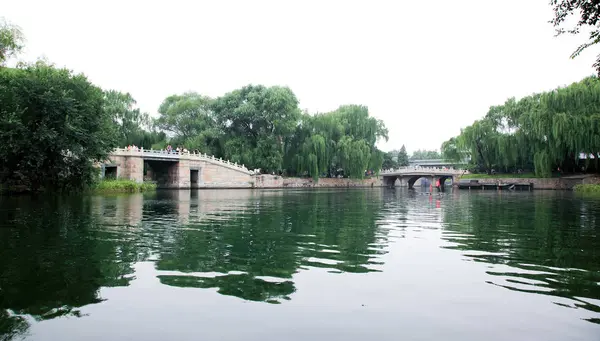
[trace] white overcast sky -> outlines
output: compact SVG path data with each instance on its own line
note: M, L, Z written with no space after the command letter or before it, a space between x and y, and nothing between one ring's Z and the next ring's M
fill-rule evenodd
M593 73L592 64L598 49L588 51L574 60L569 59L570 53L586 36L554 37L554 30L548 22L553 15L549 0L528 0L332 1L233 0L197 1L134 1L0 0L0 16L22 28L27 40L27 48L20 60L32 61L42 56L59 66L85 73L91 81L105 89L115 89L132 94L142 110L155 114L161 101L170 94L192 91L215 97L247 84L287 85L296 93L302 108L314 112L330 111L342 104L363 104L368 106L372 115L384 120L390 132L389 142L379 144L383 150L395 149L405 144L409 152L418 149L439 149L441 143L486 113L489 106L502 103L509 97L519 97L571 83Z

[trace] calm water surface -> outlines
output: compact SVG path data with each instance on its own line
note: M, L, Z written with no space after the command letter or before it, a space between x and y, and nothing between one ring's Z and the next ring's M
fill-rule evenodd
M146 195L102 196L67 198L0 198L0 340L367 340L600 340L600 200L559 192L508 193L486 192L453 192L431 197L423 193L389 189L345 190L283 191L218 190L212 191L169 191Z

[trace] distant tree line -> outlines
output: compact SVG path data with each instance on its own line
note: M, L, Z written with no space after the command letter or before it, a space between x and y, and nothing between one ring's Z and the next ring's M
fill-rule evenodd
M533 171L540 177L549 177L554 172L566 173L585 172L596 172L600 170L598 162L600 155L600 81L595 75L570 85L547 92L533 94L518 100L511 98L501 105L491 107L485 116L462 130L460 134L443 143L442 152L444 158L456 161L470 157L471 167L474 171L490 173L494 171L504 172Z
M383 122L370 116L367 107L358 105L345 105L331 112L312 115L299 110L297 97L288 87L249 85L213 99L196 93L187 93L166 97L159 109L160 116L154 121L157 128L168 133L170 138L155 144L153 148L161 148L167 143L210 154L270 173L318 177L343 175L355 178L362 178L366 170L380 171L384 153L376 148L376 141L388 138L388 131Z
M414 151L412 155L409 157L404 145L403 144L400 150L393 150L384 154L382 169L391 169L408 166L411 160L424 160L441 159L442 157L438 151L434 150L421 150L421 149Z

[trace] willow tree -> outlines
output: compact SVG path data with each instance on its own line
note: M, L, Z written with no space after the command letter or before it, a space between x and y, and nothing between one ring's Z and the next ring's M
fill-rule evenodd
M364 174L368 167L371 156L371 148L366 140L362 139L355 140L350 136L345 136L338 142L338 153L340 161L340 165L346 175L352 178L363 178Z
M543 176L548 176L552 168L557 167L567 171L578 171L580 154L591 155L596 161L600 155L600 81L595 77L588 77L581 81L540 95L540 108L523 114L522 123L525 132L535 140L535 158L536 173Z
M317 180L320 175L336 176L340 170L346 176L357 178L363 178L366 170L371 170L377 173L381 169L384 155L376 147L377 140L386 139L388 132L382 121L370 116L367 107L356 105L345 105L332 112L313 115L304 114L293 135L289 140L290 144L286 148L286 153L294 153L285 157L294 167L286 167L292 168L299 174L308 174Z
M475 163L481 165L488 171L493 167L506 171L524 168L534 168L537 175L543 177L551 176L554 170L573 172L599 170L598 159L600 159L600 81L594 76L558 89L525 97L517 101L513 97L501 105L491 107L485 117L466 128L453 140L446 141L443 146L444 153L450 156L465 153L470 156ZM585 158L585 163L579 162L582 154ZM591 159L594 163L593 168L589 168Z
M465 159L467 156L466 150L463 149L459 141L459 137L452 137L452 138L444 142L441 147L441 154L443 159L450 162L458 163Z
M298 160L298 171L307 171L312 176L314 180L318 180L320 174L328 171L328 160L326 141L324 137L318 134L314 134L313 136L307 137L302 145L300 152L297 156Z
M466 127L461 133L461 143L464 148L469 151L472 161L487 173L491 174L497 154L497 139L498 135L494 129L493 123L485 119L476 121L470 126Z

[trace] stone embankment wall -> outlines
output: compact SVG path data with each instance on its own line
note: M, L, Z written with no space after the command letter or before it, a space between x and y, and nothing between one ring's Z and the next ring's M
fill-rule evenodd
M254 177L254 188L310 188L315 187L319 188L352 187L380 187L384 185L381 180L377 178L359 179L335 178L320 178L318 182L316 182L311 178L287 178L279 176L269 175L258 175Z
M580 177L549 178L497 178L475 179L481 184L504 184L508 183L525 184L533 183L533 189L560 190L571 190L576 184L600 184L600 177L586 176Z

